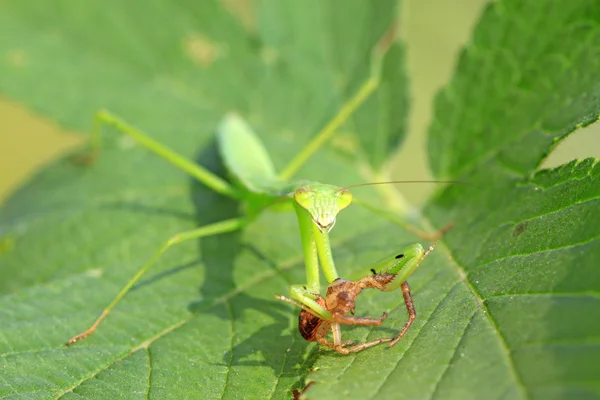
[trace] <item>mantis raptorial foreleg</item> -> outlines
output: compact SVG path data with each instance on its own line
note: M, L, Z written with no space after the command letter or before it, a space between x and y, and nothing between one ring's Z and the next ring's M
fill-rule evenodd
M392 263L384 264L380 263L371 270L374 272L374 277L380 277L388 275L394 275L393 281L387 282L380 282L384 288L378 287L377 288L384 291L394 291L400 286L408 315L408 318L403 328L396 337L391 340L388 347L395 345L406 333L412 324L416 317L416 312L409 285L407 281L408 277L412 274L421 263L433 250L437 244L435 241L425 252L420 244L416 244L409 247L395 257L395 259L402 261L396 264ZM377 267L383 267L382 272L377 273Z
M315 300L316 306L307 307L306 305L287 298L283 296L274 296L278 299L292 304L302 308L301 312L298 319L298 326L301 334L307 341L315 341L342 354L347 354L360 351L378 344L392 341L392 338L384 338L348 347L354 343L353 341L342 341L341 334L340 324L370 326L379 326L387 317L386 312L379 318L370 318L350 316L345 315L354 305L352 301L347 301L343 304L337 305L329 311L326 307L326 299L318 295ZM330 329L332 331L333 341L328 340L326 337ZM341 292L336 292L335 294L329 293L328 299L337 295Z
M307 341L315 341L340 353L347 354L360 351L382 343L389 343L388 347L395 345L405 334L412 324L416 317L416 313L410 290L410 286L406 280L416 269L427 255L433 250L436 244L434 243L426 252L420 244L415 244L405 248L402 252L386 258L371 268L372 274L356 281L337 279L330 283L326 297L317 296L311 300L316 304L309 306L281 296L274 296L278 299L293 304L302 308L299 318L298 326L301 334ZM401 288L409 318L400 332L395 338L382 338L349 347L353 342L349 341L342 341L340 324L349 325L378 326L388 317L386 312L379 318L371 318L351 316L346 314L354 311L357 296L365 289L374 288L384 291L393 291L399 287ZM333 342L326 338L328 331L332 330Z

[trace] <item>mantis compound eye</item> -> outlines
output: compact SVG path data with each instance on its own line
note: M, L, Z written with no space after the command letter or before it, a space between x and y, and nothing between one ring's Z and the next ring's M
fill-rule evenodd
M339 191L337 196L336 203L338 211L340 211L345 208L349 206L352 202L353 197L351 192L347 189L343 189Z
M313 209L314 204L314 192L306 189L307 188L298 188L294 193L294 198L298 205L307 210Z

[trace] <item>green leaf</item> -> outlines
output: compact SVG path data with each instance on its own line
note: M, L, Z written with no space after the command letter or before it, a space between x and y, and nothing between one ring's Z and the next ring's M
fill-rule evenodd
M592 2L545 3L505 0L488 7L447 88L439 95L430 136L430 160L436 176L464 181L438 192L422 211L433 226L456 225L410 279L418 316L407 336L391 350L381 346L350 356L341 356L304 341L297 332L297 310L272 298L305 279L296 222L292 213L265 212L244 231L178 245L133 289L92 336L68 349L63 342L89 325L137 269L173 234L239 214L237 205L210 192L172 167L111 132L98 163L84 169L63 159L43 170L9 199L0 212L0 391L1 397L172 398L291 398L290 390L314 381L304 394L307 398L490 398L597 398L600 394L598 381L600 290L598 208L600 166L593 160L574 162L551 171L535 171L544 157L562 137L599 118L600 57L594 44L600 39L600 7ZM394 2L345 1L343 9L333 2L263 2L256 5L256 27L245 27L218 2L204 1L201 7L186 1L116 2L54 2L52 8L40 8L37 2L20 0L0 3L0 91L70 128L86 130L95 110L107 108L176 150L221 173L214 145L214 130L225 112L235 109L248 118L280 169L339 108L367 77L370 50L394 19ZM363 181L354 162L356 154L378 171L401 139L407 107L402 48L397 44L386 57L382 87L341 132L361 134L343 158L338 151L321 150L298 175L342 186ZM356 206L344 211L331 235L341 276L349 276L415 238L385 219ZM344 338L362 341L395 334L404 325L405 312L401 294L362 293L356 308L359 315L379 316L383 310L391 313L384 326L374 329L343 327Z
M243 232L182 244L165 255L91 338L68 349L63 342L89 325L125 283L172 234L238 214L238 206L210 192L179 171L108 130L105 147L97 163L84 169L64 159L43 170L5 203L0 215L0 234L6 244L0 257L0 321L0 395L48 398L63 396L190 398L288 397L292 387L300 388L319 350L297 336L297 311L274 299L273 294L286 294L290 284L305 281L295 215L268 212ZM0 13L0 53L6 56L0 66L0 90L70 128L87 130L94 112L104 107L120 115L161 142L211 168L221 168L215 155L214 132L224 113L233 109L247 117L264 141L279 169L326 122L366 77L371 50L394 18L394 1L376 6L360 1L346 2L347 14L341 15L336 7L316 1L273 5L269 2L258 9L258 30L248 32L220 3L204 1L201 8L189 2L55 2L51 8L41 9L36 1L6 1ZM322 151L301 173L302 177L347 185L364 179L333 151ZM350 221L368 220L370 214L358 208L349 212L335 239L341 256L344 243L376 228L386 221L374 221L355 228ZM345 253L348 268L352 248Z
M598 38L598 4L576 1L558 6L553 4L541 5L535 3L514 0L502 2L488 8L484 14L484 19L474 31L472 44L464 50L453 79L436 100L437 113L431 130L430 143L430 161L436 176L454 177L467 176L489 161L495 160L517 175L531 174L555 145L578 126L584 126L596 121L599 107L600 86L596 79L600 61L594 45ZM515 22L509 30L507 20Z
M446 259L436 266L428 262L416 274L417 325L399 345L402 349L396 357L372 355L378 368L370 373L363 358L347 358L340 367L334 357L319 359L315 366L321 369L309 376L316 383L306 392L308 398L325 398L330 393L367 398L575 398L599 398L600 348L598 341L600 330L600 271L597 264L600 259L600 164L595 160L576 161L552 170L535 171L554 145L577 129L596 121L600 112L600 54L594 44L600 42L600 4L580 1L551 3L506 0L488 7L475 30L472 43L464 50L452 80L436 99L434 122L430 128L429 149L430 161L437 176L464 182L449 187L429 202L424 213L436 227L454 221L455 227L444 239ZM417 275L426 270L427 278Z

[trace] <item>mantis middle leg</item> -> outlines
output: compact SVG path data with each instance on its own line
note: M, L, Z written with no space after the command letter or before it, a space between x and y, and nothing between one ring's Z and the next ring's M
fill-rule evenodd
M67 341L65 345L69 346L91 335L116 306L131 289L135 283L139 281L144 274L152 267L165 252L175 245L181 243L191 240L235 231L243 227L250 222L250 218L234 218L225 220L175 235L165 242L160 248L149 260L129 281L113 299L103 310L99 317L84 331L76 335Z

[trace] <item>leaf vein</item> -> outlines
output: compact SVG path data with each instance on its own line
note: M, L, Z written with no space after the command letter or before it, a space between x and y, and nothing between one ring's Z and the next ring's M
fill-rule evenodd
M443 297L432 311L421 328L419 330L415 336L415 339L410 343L405 351L398 359L394 368L386 375L381 384L374 393L372 398L374 399L378 398L382 395L380 393L382 389L389 380L388 378L399 368L400 363L404 357L412 348L412 346L422 329L424 329L430 322L431 316L440 308L444 301L449 295L454 287L460 283L457 282L445 293Z
M493 331L497 335L499 343L505 355L516 384L523 394L526 399L530 397L524 384L516 368L514 361L511 356L510 350L507 343L491 313L485 304L483 297L479 294L462 267L457 264L454 257L449 257L449 263L453 266L459 275L459 276L464 277L463 281L478 302L486 317L486 319L491 326ZM453 253L445 245L443 248L451 255Z
M477 310L475 310L470 318L468 323L466 324L460 339L456 344L453 350L453 353L449 361L445 364L444 369L438 379L436 379L436 383L433 391L430 397L435 399L437 394L440 387L441 383L448 372L452 363L456 359L458 352L458 350L466 335L466 333L470 327L473 320L477 313Z
M150 394L152 378L152 361L150 349L148 346L145 350L146 350L147 357L148 371L147 381L148 385L146 393L146 399L150 399Z
M230 356L227 367L227 371L223 385L223 389L220 398L223 399L227 391L229 381L231 374L231 370L234 357L235 348L234 344L235 330L235 326L233 310L229 299L225 299L224 304L230 317L231 324L230 327L231 332L230 347L231 349Z

